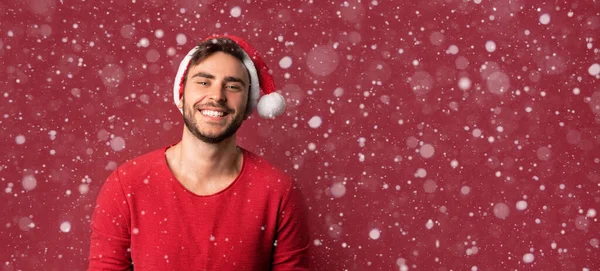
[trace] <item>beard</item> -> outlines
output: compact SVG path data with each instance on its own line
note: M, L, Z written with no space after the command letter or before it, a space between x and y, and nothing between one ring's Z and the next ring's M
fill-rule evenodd
M190 108L185 101L185 94L183 100L183 116L185 125L190 132L197 138L202 141L206 143L212 144L216 144L221 142L229 138L235 134L240 127L244 119L243 111L244 113L246 109L239 111L243 113L236 112L233 119L228 123L227 123L224 131L218 134L212 135L202 132L199 127L198 123L193 114L200 111L195 108L200 108L200 105L197 103ZM223 105L219 105L212 103L208 103L209 106L216 107L224 108L226 112L232 112L227 107L225 109Z

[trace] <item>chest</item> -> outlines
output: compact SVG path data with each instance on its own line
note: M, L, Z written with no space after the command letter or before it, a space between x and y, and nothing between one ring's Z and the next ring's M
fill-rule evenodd
M132 230L131 241L131 255L137 270L146 265L150 267L163 266L168 270L172 267L180 268L182 264L195 266L194 270L210 270L216 267L230 266L232 270L267 270L270 263L277 225L277 206L267 198L245 193L231 193L217 197L205 198L165 191L166 195L160 197L156 195L145 200L149 204L137 204L133 200L131 226Z

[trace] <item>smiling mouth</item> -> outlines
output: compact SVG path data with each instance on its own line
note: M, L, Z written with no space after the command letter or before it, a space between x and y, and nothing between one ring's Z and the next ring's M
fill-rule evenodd
M228 113L222 111L208 110L200 110L200 113L205 116L212 117L223 117L227 115Z

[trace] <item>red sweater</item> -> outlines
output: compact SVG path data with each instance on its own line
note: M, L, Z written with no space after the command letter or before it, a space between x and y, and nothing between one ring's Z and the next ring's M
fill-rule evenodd
M184 188L172 174L166 162L165 147L127 162L110 175L99 193L91 224L92 229L89 270L151 270L308 270L308 254L309 240L304 201L294 182L283 173L255 154L243 149L243 165L238 177L229 187L215 194L207 196L199 196Z

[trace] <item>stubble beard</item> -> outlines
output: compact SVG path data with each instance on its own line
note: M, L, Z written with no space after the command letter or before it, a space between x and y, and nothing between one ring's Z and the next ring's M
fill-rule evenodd
M244 115L245 110L240 111L243 113L236 112L235 116L230 123L227 124L225 129L222 133L215 135L208 135L200 131L198 123L194 115L197 111L200 114L198 110L196 110L198 104L194 104L191 108L187 106L184 95L183 102L183 117L185 125L190 132L198 139L206 143L212 144L216 144L220 143L234 135L241 126L244 119Z

